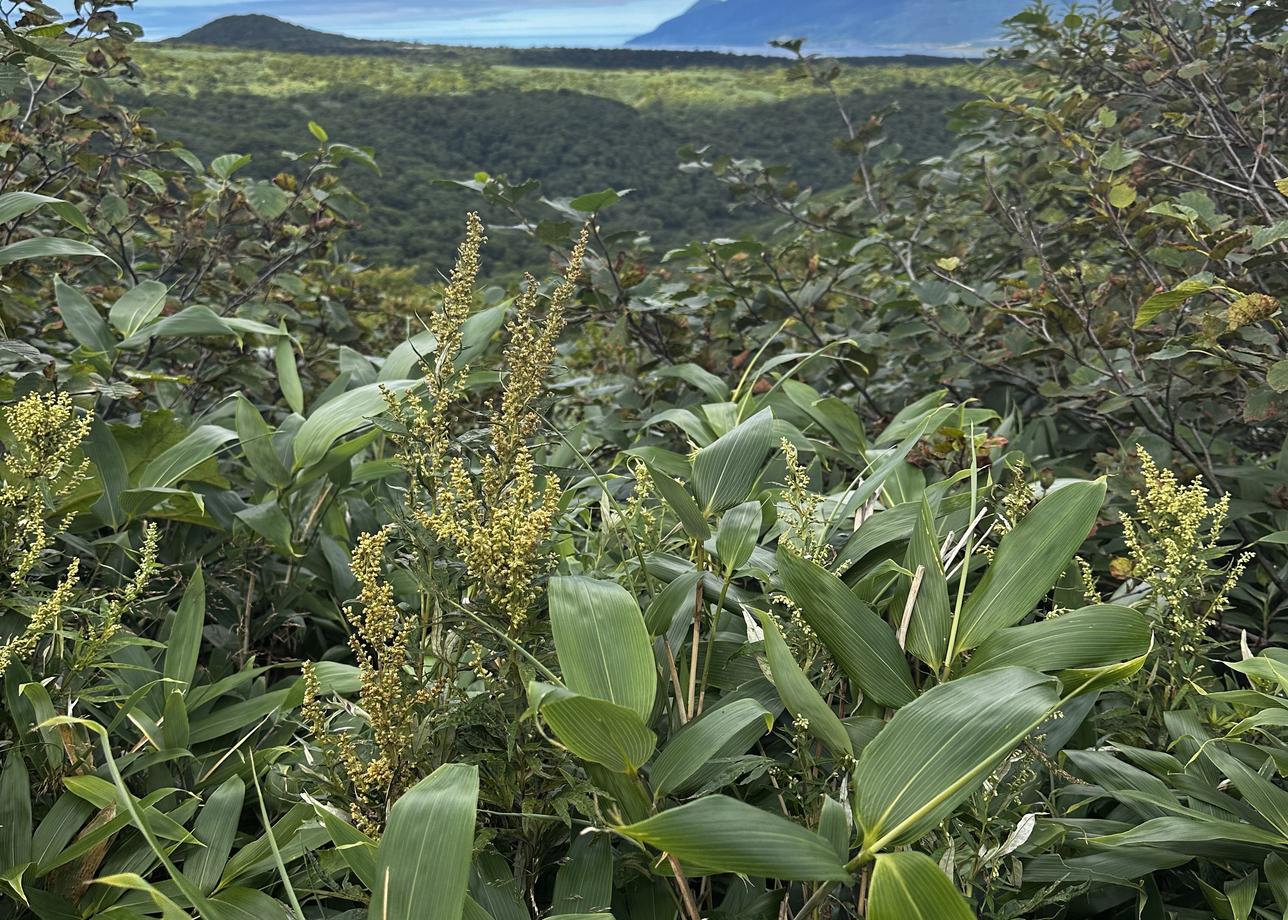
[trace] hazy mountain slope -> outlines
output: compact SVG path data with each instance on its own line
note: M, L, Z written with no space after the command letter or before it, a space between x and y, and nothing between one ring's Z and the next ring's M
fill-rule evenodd
M1028 6L1027 0L796 0L790 4L777 0L699 0L683 14L665 22L651 32L631 40L630 45L646 47L762 47L773 39L806 36L812 44L861 53L867 50L894 49L918 50L939 49L977 50L995 42L1003 33L1002 21Z

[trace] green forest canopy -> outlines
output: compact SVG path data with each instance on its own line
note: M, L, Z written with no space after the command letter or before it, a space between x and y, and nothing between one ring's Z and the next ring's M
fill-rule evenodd
M462 209L473 204L469 194L437 184L485 172L504 175L513 183L539 179L544 196L568 198L613 187L633 190L618 212L626 224L647 231L663 250L705 235L736 235L754 219L729 213L728 194L699 175L681 170L680 148L708 145L724 153L795 165L801 179L826 192L850 181L850 164L834 142L841 125L833 100L825 89L791 77L789 63L781 59L690 53L384 47L381 43L353 42L340 53L327 47L324 33L310 33L309 47L322 43L329 53L281 52L162 43L138 49L136 59L144 75L137 99L157 108L153 119L161 132L179 138L204 159L231 150L253 155L252 171L267 179L280 168L279 150L308 144L303 122L314 119L336 139L372 148L381 173L353 177L352 184L371 209L350 244L365 260L432 269L451 257ZM946 153L952 142L945 115L987 83L979 64L915 58L904 61L847 62L834 86L846 106L860 113L896 104L900 111L889 118L890 140L913 160ZM488 258L502 271L518 271L540 257L540 250L521 240L498 237ZM503 224L514 218L497 209L485 215ZM251 40L240 32L228 41ZM382 53L357 53L371 46Z

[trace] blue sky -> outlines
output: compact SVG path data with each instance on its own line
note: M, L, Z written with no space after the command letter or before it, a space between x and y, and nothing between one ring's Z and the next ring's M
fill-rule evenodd
M223 15L253 12L264 13L313 28L365 38L383 38L441 42L511 45L571 44L613 46L650 29L687 8L693 0L453 0L227 0L139 0L127 17L145 27L146 38L157 39L176 35Z

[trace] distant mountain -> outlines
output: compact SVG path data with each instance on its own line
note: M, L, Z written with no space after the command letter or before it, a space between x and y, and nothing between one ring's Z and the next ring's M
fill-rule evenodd
M405 47L404 43L357 39L303 27L267 15L255 14L242 14L222 17L174 38L166 39L167 43L203 45L251 50L288 51L311 53L376 53Z
M998 43L1004 32L1002 22L1027 7L1030 0L791 0L698 0L688 10L627 43L631 46L657 48L763 49L770 40L806 37L810 47L842 54L884 54L917 52L974 54Z

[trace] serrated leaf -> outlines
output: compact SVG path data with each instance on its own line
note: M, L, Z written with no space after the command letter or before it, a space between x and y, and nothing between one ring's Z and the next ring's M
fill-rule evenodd
M1149 297L1138 309L1133 328L1140 329L1161 314L1179 306L1198 294L1207 292L1219 286L1211 280L1200 278L1192 278L1181 282L1170 290L1156 293Z

